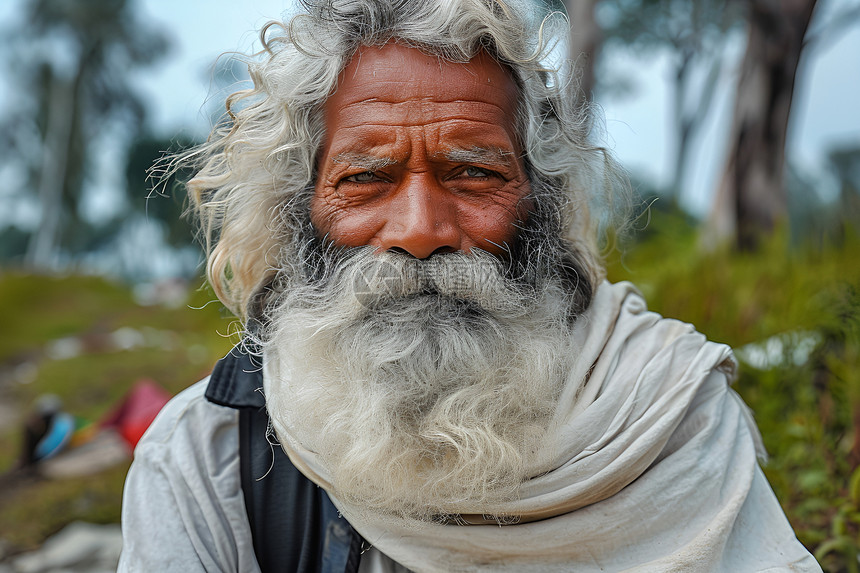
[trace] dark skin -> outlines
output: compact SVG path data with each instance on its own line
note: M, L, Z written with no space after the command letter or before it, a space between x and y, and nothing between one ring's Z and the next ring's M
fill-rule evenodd
M325 104L326 137L318 164L318 177L311 205L311 219L319 233L342 246L374 246L380 251L402 251L422 260L436 253L482 249L499 255L514 238L516 222L524 219L528 210L527 199L530 189L513 124L519 90L508 72L483 52L467 63L450 63L393 42L384 47L362 47L341 74L337 90Z

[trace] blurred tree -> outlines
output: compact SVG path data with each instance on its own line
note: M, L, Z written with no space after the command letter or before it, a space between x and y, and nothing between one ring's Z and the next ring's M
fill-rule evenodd
M187 167L174 172L171 163L173 157L200 143L186 137L168 139L145 133L136 139L129 149L126 166L126 193L133 214L143 216L150 222L156 221L164 230L164 240L169 247L180 249L195 246L193 240L193 227L190 221L183 217L187 203L184 184L194 173ZM237 55L228 55L219 58L212 69L210 83L211 91L205 111L212 125L232 121L226 111L225 101L231 93L252 87L247 62Z
M828 157L832 171L838 179L839 193L837 202L840 227L854 226L855 230L860 230L860 146L855 145L832 150Z
M712 107L713 97L725 63L725 45L728 34L743 23L743 13L740 0L603 0L598 4L599 20L602 24L605 44L641 53L646 50L669 50L673 62L671 112L676 136L671 182L669 186L671 201L677 205L692 142ZM703 81L697 74L705 70Z
M595 67L597 59L603 39L603 33L596 21L595 13L598 0L566 0L571 27L569 51L570 58L576 63L579 75L580 91L585 99L591 101L596 84Z
M800 164L786 163L784 186L787 194L789 233L793 248L814 247L823 251L828 245L840 246L860 234L860 145L848 144L831 148L827 154L827 162L819 169L803 168Z
M748 250L756 248L761 237L769 233L787 217L787 201L784 183L785 143L793 92L805 36L817 0L749 0L747 4L748 34L747 46L740 72L730 138L730 149L707 224L705 238L708 244L731 239L738 248Z
M135 17L131 0L28 0L23 7L24 20L2 38L10 58L16 65L12 82L23 96L17 100L19 108L0 122L0 129L7 134L0 142L4 161L17 163L26 173L25 193L36 193L41 212L40 223L27 240L26 261L34 267L50 267L57 258L61 244L71 253L87 250L99 234L81 214L82 191L94 162L94 142L110 130L121 131L124 145L130 142L141 127L144 116L143 105L128 83L129 70L153 62L165 53L168 44L162 32Z
M126 188L133 212L163 223L165 230L165 240L170 247L181 248L192 244L193 232L191 224L182 216L184 211L184 192L177 188L191 175L186 170L171 174L167 180L159 180L156 185L151 183L160 177L159 166L163 157L167 154L191 147L193 143L189 140L168 140L151 136L145 136L136 140L130 149L126 169Z
M570 28L568 39L568 54L575 67L573 71L576 75L580 96L587 101L592 101L595 84L595 64L602 40L602 33L595 19L595 8L599 0L533 0L543 15L555 12L564 14L568 17Z

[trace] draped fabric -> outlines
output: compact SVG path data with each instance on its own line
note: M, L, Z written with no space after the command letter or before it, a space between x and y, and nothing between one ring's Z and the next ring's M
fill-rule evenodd
M649 312L642 298L630 283L602 284L587 312L578 318L571 335L570 352L576 357L551 423L546 444L517 500L494 507L456 507L465 523L434 524L369 514L331 497L338 508L367 541L398 562L415 571L579 571L821 571L818 565L796 538L756 461L762 453L758 432L746 406L729 386L737 367L729 347L708 341L690 325ZM296 466L311 479L330 491L330 476L317 454L302 445L291 428L275 423L282 446ZM270 369L263 371L267 395L274 375ZM484 516L501 517L506 526Z

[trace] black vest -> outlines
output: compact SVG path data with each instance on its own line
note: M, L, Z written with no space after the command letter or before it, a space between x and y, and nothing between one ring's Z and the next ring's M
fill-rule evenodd
M257 560L263 573L282 572L321 573L357 572L363 539L338 512L326 492L300 473L278 445L271 445L267 438L269 419L266 411L260 360L244 352L240 343L215 365L205 395L210 402L239 410L239 448L242 488Z

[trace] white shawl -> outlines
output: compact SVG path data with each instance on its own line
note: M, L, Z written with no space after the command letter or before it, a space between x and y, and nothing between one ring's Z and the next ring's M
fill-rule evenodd
M483 510L488 515L517 516L518 524L440 525L369 517L332 496L336 506L364 538L399 563L417 572L488 571L763 571L821 571L818 565L796 538L756 461L761 441L747 408L729 386L737 367L729 347L708 341L689 325L647 311L644 301L631 284L602 284L588 310L576 323L570 346L576 357L548 433L555 438L536 465L536 475L522 485L519 500ZM303 447L289 428L275 427L283 446L295 465L314 482L328 488L329 475L316 454ZM481 522L479 516L466 516L467 520Z

